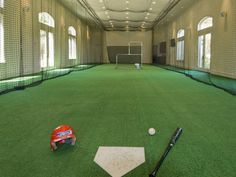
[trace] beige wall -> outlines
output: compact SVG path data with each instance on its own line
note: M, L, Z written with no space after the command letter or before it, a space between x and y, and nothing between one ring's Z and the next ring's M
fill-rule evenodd
M130 41L138 41L143 42L143 55L144 53L143 63L152 63L152 33L151 31L143 32L130 32L126 31L124 32L120 32L116 31L116 32L109 31L104 33L104 62L107 63L108 61L106 46L127 46Z
M167 41L167 63L172 65L183 66L187 68L192 68L197 69L197 59L198 55L197 48L197 38L198 40L197 26L199 22L203 17L208 16L213 17L212 42L212 51L211 66L210 73L231 77L236 78L236 11L236 0L198 0L175 18L173 18L164 24L160 24L154 27L154 45L156 45L163 41ZM176 38L176 32L181 28L185 29L185 59L184 63L176 62L176 48L170 47L170 39ZM227 13L227 17L221 17L220 12L224 11Z

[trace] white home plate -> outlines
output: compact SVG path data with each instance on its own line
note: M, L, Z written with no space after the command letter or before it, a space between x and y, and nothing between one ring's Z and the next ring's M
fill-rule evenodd
M95 162L108 173L113 177L120 177L124 175L143 163L145 162L145 157L144 148L142 147L104 147L100 146L98 150L94 159Z

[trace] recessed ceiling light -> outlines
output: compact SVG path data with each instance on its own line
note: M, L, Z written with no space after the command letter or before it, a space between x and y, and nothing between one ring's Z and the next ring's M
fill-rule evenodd
M127 15L126 19L130 18L128 17Z
M108 18L110 18L109 14L107 17Z
M102 9L105 9L107 7L103 6Z
M153 8L149 8L150 12L152 9Z
M127 5L129 2L130 1L126 0Z
M126 21L126 23L129 23L129 21Z
M145 17L145 19L148 19L148 17Z
M126 12L126 15L130 14L128 13L130 12Z
M99 0L100 3L103 3L103 0Z
M105 11L105 14L108 14L108 11Z
M126 6L126 10L129 10L128 6L127 8Z
M150 13L147 13L147 15L150 15Z
M153 0L152 4L156 4L155 0L154 2Z

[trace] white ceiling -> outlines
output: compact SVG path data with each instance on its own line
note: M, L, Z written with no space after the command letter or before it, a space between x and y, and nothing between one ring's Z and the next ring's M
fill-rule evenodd
M93 10L102 22L106 30L120 30L145 29L152 28L154 22L168 7L175 0L84 0Z
M160 22L164 23L170 21L175 18L187 8L197 0L58 0L73 12L88 22L95 19L97 23L101 25L106 30L138 30L136 31L144 30L148 30L152 29L154 25Z

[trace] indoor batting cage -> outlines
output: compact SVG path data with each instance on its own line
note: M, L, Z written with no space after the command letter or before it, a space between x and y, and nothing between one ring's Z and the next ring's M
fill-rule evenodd
M0 177L152 177L235 177L236 157L235 148L236 110L236 0L0 0L0 167Z

